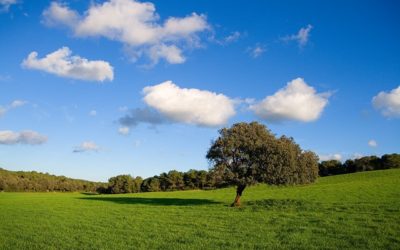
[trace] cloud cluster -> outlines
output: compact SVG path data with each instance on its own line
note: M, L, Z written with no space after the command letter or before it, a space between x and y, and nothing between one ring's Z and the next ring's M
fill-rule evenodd
M15 108L20 107L26 104L27 102L23 100L15 100L13 101L9 104L3 107L4 106L0 106L0 117L4 115L9 111Z
M75 79L93 81L98 81L113 80L113 67L108 62L99 60L90 61L87 59L77 56L71 56L72 52L68 47L63 47L47 55L43 58L38 58L38 53L34 51L29 54L27 58L23 60L22 65L24 68L40 70L60 76Z
M136 50L136 55L147 55L153 63L157 63L159 59L163 59L172 64L177 64L182 63L186 60L183 54L183 48L189 46L194 47L198 45L199 39L198 34L210 28L205 16L194 13L182 18L174 17L170 17L161 24L159 16L156 11L154 4L147 2L140 2L133 0L111 0L106 1L101 4L93 4L81 15L67 6L58 2L52 2L49 8L43 12L43 22L50 26L54 26L63 25L70 28L76 37L104 37L108 39L118 41Z
M73 151L73 153L90 152L98 152L100 149L100 147L95 143L91 141L83 141L78 147L77 145Z
M400 86L397 87L389 92L386 92L382 91L372 99L372 103L373 105L376 109L381 111L382 115L386 116L384 117L400 118Z
M315 89L307 84L302 78L297 78L287 83L285 87L281 89L274 94L266 97L265 99L258 103L250 106L250 109L254 111L257 116L264 120L274 122L278 122L290 120L305 122L309 122L317 120L321 115L323 110L328 103L329 93L317 93Z
M297 34L295 34L282 38L283 41L296 41L300 47L304 47L308 42L309 41L310 33L313 27L313 26L309 24L309 25L300 29Z
M8 145L23 144L35 145L42 144L46 142L47 142L47 137L38 133L38 132L28 130L19 132L15 132L10 130L2 130L4 131L0 131L0 144Z
M229 118L236 114L235 109L234 101L223 94L219 94L205 90L181 88L173 83L172 81L167 81L156 85L143 88L144 101L149 107L153 108L170 120L175 122L179 122L201 126L211 127L220 126L226 124Z

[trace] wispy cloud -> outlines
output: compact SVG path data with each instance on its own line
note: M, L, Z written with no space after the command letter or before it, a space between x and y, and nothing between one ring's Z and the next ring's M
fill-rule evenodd
M10 130L2 130L4 131L0 131L0 144L7 145L23 144L34 145L38 145L47 142L47 137L36 132L35 131L27 130L19 132L15 132Z
M74 148L73 153L91 152L98 152L100 149L100 147L95 143L91 141L85 141L80 144L80 145L75 147L75 150Z
M282 40L287 42L291 41L295 41L298 43L299 47L303 47L308 43L311 31L313 27L313 26L309 24L309 25L300 29L297 34L289 35L285 37L282 38Z
M0 13L2 12L6 12L8 11L10 6L16 4L17 4L17 0L0 0Z
M26 104L27 102L28 101L20 100L15 100L10 103L4 106L0 106L0 117L4 115L9 111L18 107L20 107Z
M259 57L266 52L266 46L261 44L257 44L253 47L250 47L246 50L249 55L253 58L257 58Z

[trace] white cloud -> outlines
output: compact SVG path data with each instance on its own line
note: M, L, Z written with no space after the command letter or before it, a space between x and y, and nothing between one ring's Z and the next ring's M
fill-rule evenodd
M368 146L373 147L377 147L378 145L376 141L374 140L369 140L368 142Z
M241 33L237 31L236 31L234 32L233 32L229 35L224 38L224 42L227 43L231 43L236 41L241 37Z
M313 26L309 24L309 25L300 29L297 34L292 35L282 38L282 40L287 41L296 41L300 47L304 47L308 42L309 41L310 33L313 27Z
M167 81L157 85L145 87L143 90L145 103L158 111L169 119L176 122L180 122L202 126L220 126L226 124L229 118L233 116L235 113L234 101L224 95L204 90L181 88L173 83L172 81Z
M163 23L160 22L160 18L156 11L154 4L147 2L140 2L133 0L112 0L97 4L93 4L81 15L67 6L54 2L43 13L44 23L52 25L60 24L71 28L75 35L79 37L103 37L120 42L137 50L139 56L143 50L155 64L161 58L172 64L182 63L185 61L182 52L184 45L197 46L199 39L198 33L210 29L205 16L194 13L182 18L170 17ZM153 56L156 50L158 56Z
M386 116L384 117L400 118L400 86L397 87L389 92L390 93L382 91L377 95L373 97L372 102L373 105L376 109L381 111L382 115Z
M14 100L10 105L11 108L14 108L22 106L26 104L27 102L23 100Z
M8 11L10 6L14 4L17 4L17 0L0 0L0 12L4 11Z
M128 135L130 131L130 128L126 126L122 126L124 127L120 127L118 130L118 133L122 135Z
M0 131L0 144L10 145L21 144L37 145L40 144L47 142L47 137L38 133L38 132L28 130L19 132L15 132L10 130L2 130L4 131Z
M335 154L319 155L320 161L336 160L341 161L343 158L341 154L337 153Z
M87 152L94 151L92 152L97 152L101 149L100 148L98 145L91 141L85 141L83 142L73 150L74 153Z
M4 115L9 111L15 108L20 107L26 104L27 102L28 101L20 100L15 100L13 101L9 104L4 107L2 106L0 106L0 117Z
M91 110L89 113L90 116L96 116L97 115L97 111L95 110Z
M329 93L316 93L315 89L307 84L301 77L288 82L285 87L276 92L274 95L268 96L263 100L255 105L251 105L250 109L254 111L256 115L265 120L276 122L288 120L292 120L304 122L309 122L317 120L320 116L323 110L328 103Z
M43 58L37 58L38 54L37 52L31 52L26 59L22 62L22 66L26 68L40 70L60 76L70 78L82 80L95 81L113 80L113 67L108 62L99 60L94 61L90 61L84 58L77 56L71 56L72 52L68 47L63 47L58 50L47 55Z
M262 54L266 52L266 50L265 46L258 44L254 47L249 47L247 50L251 57L256 58L260 57Z
M155 64L159 62L159 59L164 59L168 62L172 64L179 64L185 62L186 59L183 57L182 52L179 48L174 45L168 46L164 44L154 46L149 49L149 56L154 65Z
M71 10L65 5L61 3L56 2L52 2L49 8L43 11L43 23L46 25L50 26L65 25L72 28L73 27L78 24L80 18L78 13L75 11Z

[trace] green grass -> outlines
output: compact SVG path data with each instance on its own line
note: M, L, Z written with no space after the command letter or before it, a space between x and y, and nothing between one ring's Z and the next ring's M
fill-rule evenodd
M285 187L272 187L260 185L246 189L242 200L243 208L234 208L228 207L234 197L234 188L206 191L191 191L121 195L86 195L75 193L0 193L0 249L203 249L381 249L400 249L400 170L384 170L321 178L314 184L305 186Z

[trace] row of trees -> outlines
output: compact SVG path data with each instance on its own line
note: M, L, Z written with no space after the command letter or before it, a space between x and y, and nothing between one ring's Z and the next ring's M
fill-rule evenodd
M0 168L0 191L27 192L27 191L36 192L46 192L50 191L67 192L79 191L82 192L96 192L99 188L107 186L107 183L93 182L82 180L68 178L64 176L58 176L52 175L45 173L41 173L33 171L29 172L21 171L10 171Z
M347 160L343 163L337 160L333 160L323 161L319 164L319 176L325 176L342 174L358 172L367 171L388 169L395 168L400 168L400 154L394 154L386 154L381 157L373 156L367 156L352 160L352 159Z
M212 171L196 170L192 169L186 172L181 172L176 170L172 170L167 173L162 173L162 174L147 178L143 180L140 176L134 178L130 175L120 175L110 178L107 188L100 188L97 192L104 193L130 193L145 192L168 191L199 189L211 189L221 187L225 184L215 182L215 175Z

